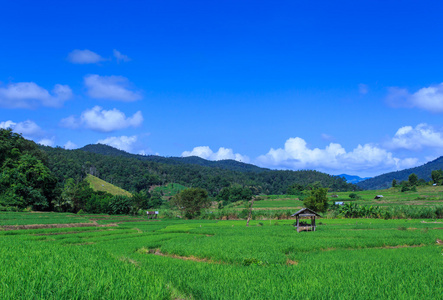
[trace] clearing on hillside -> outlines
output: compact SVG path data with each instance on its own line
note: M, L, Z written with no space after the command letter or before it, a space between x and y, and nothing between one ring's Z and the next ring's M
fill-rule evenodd
M99 178L92 175L88 174L86 178L84 179L90 184L91 188L95 191L103 191L109 193L113 195L121 195L130 197L133 195L132 194L125 190L105 181Z

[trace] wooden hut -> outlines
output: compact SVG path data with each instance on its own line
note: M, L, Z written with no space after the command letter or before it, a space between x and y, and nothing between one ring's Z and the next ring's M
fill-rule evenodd
M149 219L157 219L158 217L159 212L157 211L147 211L148 220Z
M321 217L319 214L312 210L307 208L303 208L292 215L291 214L292 217L296 216L296 222L297 232L304 231L315 231L316 228L315 217ZM310 224L302 222L300 222L300 219L310 219L311 223Z

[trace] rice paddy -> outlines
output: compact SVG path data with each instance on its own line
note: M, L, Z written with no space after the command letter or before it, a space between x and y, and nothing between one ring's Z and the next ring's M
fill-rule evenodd
M0 299L292 299L296 298L309 299L443 299L443 246L439 243L443 238L443 220L417 219L386 220L374 219L320 219L317 231L296 233L292 224L295 220L253 220L247 228L244 221L188 220L148 220L140 218L105 216L80 216L65 214L0 213L0 226L15 224L21 219L28 224L44 224L97 222L94 227L46 228L19 230L0 230ZM112 227L99 227L100 220L112 223Z

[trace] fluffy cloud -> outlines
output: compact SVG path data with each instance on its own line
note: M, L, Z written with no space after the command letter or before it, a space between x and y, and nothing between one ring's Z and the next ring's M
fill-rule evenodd
M48 139L50 138L45 138L40 140L36 143L46 146L50 146L50 147L54 146L54 138Z
M24 136L29 138L41 136L43 134L43 130L34 122L30 120L29 120L22 122L16 123L10 120L2 122L0 122L0 128L6 129L11 128L14 132L22 134Z
M100 99L114 100L128 102L139 100L142 98L141 92L133 90L130 83L127 78L120 76L101 76L92 74L94 75L89 75L84 78L84 82L87 89L87 93L91 98Z
M406 89L394 88L390 88L387 100L390 105L394 107L415 107L433 112L439 113L443 112L443 83L426 87L419 89L416 93L410 94Z
M339 144L335 143L331 143L323 149L317 148L312 149L308 147L306 141L298 137L287 139L284 148L272 149L266 154L258 157L257 161L259 165L272 168L291 169L315 169L327 172L344 171L358 172L364 170L369 173L376 171L395 170L413 165L418 162L410 159L406 160L402 160L397 158L390 152L371 144L359 145L349 153Z
M55 137L50 137L52 138L45 137L45 132L34 122L30 120L25 120L27 121L17 123L10 120L6 121L0 122L0 128L6 129L9 128L15 132L20 134L27 139L34 140L36 143L47 146L54 146Z
M65 85L56 84L51 94L49 91L39 86L33 82L22 82L7 85L6 87L0 88L0 106L7 108L34 108L41 105L49 107L60 107L64 102L72 97L72 91L69 86Z
M115 49L114 48L113 53L114 56L117 60L117 62L124 61L122 62L127 62L131 60L127 55L124 55L120 52Z
M102 61L106 60L96 53L91 51L87 49L83 50L79 50L77 49L69 53L67 58L71 63L78 64L90 64L97 63L101 61Z
M75 116L71 116L62 120L61 122L61 126L73 129L81 127L103 132L109 132L130 127L137 127L141 125L143 121L143 117L141 111L137 111L132 117L128 117L122 112L114 108L113 110L104 110L101 106L96 106L91 109L86 110L81 114L80 118L76 118Z
M129 152L132 150L133 145L137 140L137 136L121 136L119 137L109 137L105 139L97 141L98 144L103 144L111 146L124 151Z
M243 162L249 162L249 158L240 154L234 153L232 149L222 147L221 146L217 152L213 152L208 146L200 146L195 148L191 151L184 151L181 156L184 157L193 156L197 156L209 160L214 160L216 161L221 160L225 160L230 159Z
M397 149L401 148L411 150L420 150L424 147L433 148L443 148L443 132L436 131L433 127L423 123L418 125L414 128L411 126L405 126L400 128L396 133L390 142L387 143L388 148Z
M64 146L65 149L69 150L76 149L78 146L74 143L70 141L68 141Z

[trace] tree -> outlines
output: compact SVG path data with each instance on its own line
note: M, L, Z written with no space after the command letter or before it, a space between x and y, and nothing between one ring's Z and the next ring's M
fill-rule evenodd
M414 173L413 173L409 175L408 179L410 186L413 186L417 185L418 181L418 176Z
M326 188L316 188L318 189L314 189L309 192L309 196L303 201L304 205L308 208L318 212L325 212L328 206L328 202L327 193L328 189Z
M121 195L116 195L109 201L108 206L108 213L111 214L129 214L131 210L131 201L130 197L128 197Z
M12 149L10 157L4 161L0 175L0 196L3 200L2 202L7 206L14 206L22 209L31 205L33 209L40 210L46 210L51 208L53 198L56 198L54 193L57 183L56 179L47 167L39 160L35 157L29 154L23 154L16 148Z
M177 207L178 209L182 211L186 218L193 218L200 215L201 210L210 206L211 202L209 198L206 190L199 188L189 188L184 190L177 194L170 200L172 205Z
M431 176L433 183L437 184L441 184L443 179L443 172L440 168L440 170L434 170L431 172Z
M392 187L396 187L397 185L397 180L394 178L392 182Z
M131 214L136 215L139 210L142 209L146 209L150 208L150 194L144 191L140 191L142 192L133 193L132 197L130 198L131 200Z
M66 211L77 212L81 210L85 210L87 202L91 197L94 191L90 186L88 182L80 179L75 180L70 177L65 183L61 196L57 202L55 206L56 210L61 211Z

